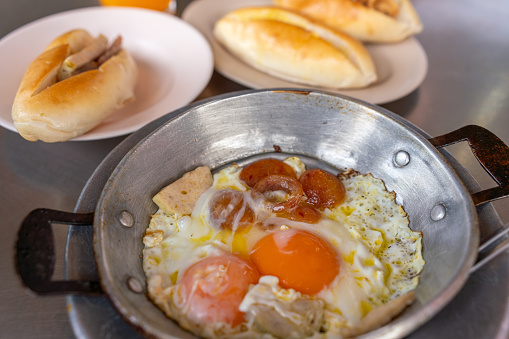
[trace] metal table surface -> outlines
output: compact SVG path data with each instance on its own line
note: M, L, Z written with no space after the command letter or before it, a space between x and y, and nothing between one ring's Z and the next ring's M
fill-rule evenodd
M417 37L426 51L429 61L428 74L421 86L408 96L382 106L407 119L432 136L440 135L467 124L476 124L486 127L509 144L509 20L509 2L502 0L485 1L479 0L413 0L414 4L424 24L424 32ZM77 336L70 323L65 296L40 297L25 289L21 284L14 267L14 246L18 229L23 218L33 209L42 207L72 212L87 181L105 157L127 137L120 137L98 141L70 142L56 144L30 143L11 131L0 128L0 178L1 188L0 202L1 228L0 265L1 271L0 338L71 338ZM462 314L445 316L441 312L436 318L444 317L453 321L448 325L435 318L414 336L426 337L418 333L434 333L434 337L478 337L478 333L485 333L484 337L509 338L508 282L509 254L505 252L473 275L451 307L467 310L468 318L462 318ZM0 37L31 21L64 10L98 5L98 1L82 0L69 1L51 0L43 2L2 0L0 4ZM484 188L494 186L493 181L486 175L465 145L460 144L447 148ZM245 88L215 73L207 87L197 99L204 99ZM54 227L57 251L56 279L63 278L64 254L67 231L65 227ZM492 203L503 224L509 223L509 198ZM180 1L180 9L187 2ZM103 337L109 337L107 329ZM479 293L475 288L483 288Z

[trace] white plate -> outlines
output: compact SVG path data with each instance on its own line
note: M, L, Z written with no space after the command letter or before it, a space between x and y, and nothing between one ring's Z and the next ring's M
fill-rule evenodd
M207 41L200 32L186 22L167 13L128 7L91 7L59 13L43 18L28 24L6 35L0 42L0 102L0 125L16 132L11 115L11 108L18 87L27 67L53 39L71 29L80 28L86 29L95 36L102 32L111 42L117 35L122 35L124 48L136 59L139 69L139 79L135 90L136 100L112 115L99 126L74 140L95 140L113 137L130 133L165 114L186 105L198 96L208 83L213 73L213 57L211 49Z
M378 81L365 88L359 89L345 90L325 89L329 91L346 95L375 104L380 104L390 102L407 95L418 87L426 76L428 65L426 53L418 41L414 38L410 38L400 43L394 44L370 44L366 46L374 61L377 71ZM213 49L216 70L228 78L246 86L257 89L262 88L289 87L311 88L311 87L286 81L266 74L251 67L230 53L215 41L212 32L214 23L228 12L237 8L252 6L260 6L273 4L270 0L194 0L184 11L182 18L194 26L206 36Z

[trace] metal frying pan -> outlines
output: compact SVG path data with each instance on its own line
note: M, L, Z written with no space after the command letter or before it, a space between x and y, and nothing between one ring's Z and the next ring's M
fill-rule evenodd
M34 233L33 229L56 220L44 210L30 215L21 230L18 245L18 265L21 276L31 288L48 294L57 289L72 292L98 292L102 288L122 316L143 334L160 338L193 337L167 318L144 296L145 280L140 257L143 246L141 239L152 213L157 209L150 199L159 189L201 164L217 169L234 161L241 164L253 157L282 157L287 154L300 155L312 167L344 169L353 168L363 173L371 172L374 176L383 179L388 189L396 192L398 202L402 204L409 215L411 228L424 233L423 252L426 263L416 292L418 300L393 322L366 335L366 337L403 337L428 320L448 303L463 285L476 258L479 239L477 213L475 206L507 195L507 167L509 149L488 131L476 126L468 126L450 134L428 140L404 119L383 109L342 96L318 91L282 90L260 90L246 92L199 105L168 121L133 148L119 164L105 186L93 215L67 215L60 222L76 224L94 222L94 250L101 286L88 282L63 282L58 289L45 275L46 282L33 282L34 261L25 270L26 256L35 260L39 257L31 252L33 244L25 245L26 236ZM438 148L467 138L473 149L501 186L471 195ZM274 153L275 144L285 154Z

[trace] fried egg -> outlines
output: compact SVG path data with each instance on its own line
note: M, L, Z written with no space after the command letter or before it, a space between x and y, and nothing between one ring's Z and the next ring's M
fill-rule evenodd
M309 206L310 200L295 218L278 207L292 199L294 192L285 185L276 186L261 199L253 193L259 186L249 187L241 175L243 168L233 164L214 174L212 186L204 191L197 200L191 214L168 213L160 209L153 215L144 236L143 266L147 279L147 295L166 315L194 334L208 338L246 338L257 337L272 338L343 337L346 330L358 327L364 317L374 309L416 288L424 263L422 256L422 233L410 230L407 213L395 202L395 193L387 190L382 180L350 170L337 175L344 188L344 197L334 206ZM306 167L298 157L290 157L283 162L293 170L297 179L306 173Z

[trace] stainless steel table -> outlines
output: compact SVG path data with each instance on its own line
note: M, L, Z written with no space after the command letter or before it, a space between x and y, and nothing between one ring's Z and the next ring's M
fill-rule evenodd
M419 89L401 99L383 106L407 119L434 137L468 124L477 124L487 128L509 144L509 2L502 0L483 1L479 0L413 0L426 29L417 37L426 51L429 59L429 73ZM106 155L126 138L121 137L99 141L61 143L57 144L30 143L11 131L0 128L0 177L1 189L0 202L1 228L0 265L1 270L0 337L11 338L71 338L79 334L72 329L65 297L39 297L23 288L16 274L14 266L14 246L20 222L32 209L43 207L72 212L87 180ZM453 304L413 336L455 337L476 338L482 333L491 338L509 338L509 317L508 288L509 254L506 252L474 274ZM81 0L69 1L55 0L43 1L0 1L0 37L39 17L70 9L98 5L97 1ZM483 188L494 186L493 182L480 167L465 145L459 145L447 148L478 181ZM197 100L245 88L215 73L210 83ZM64 253L67 227L54 227L57 246L57 265L56 278L63 278ZM509 198L493 203L502 224L509 223ZM107 338L112 333L106 324L101 336ZM453 315L456 308L465 311ZM180 9L187 2L180 1Z

